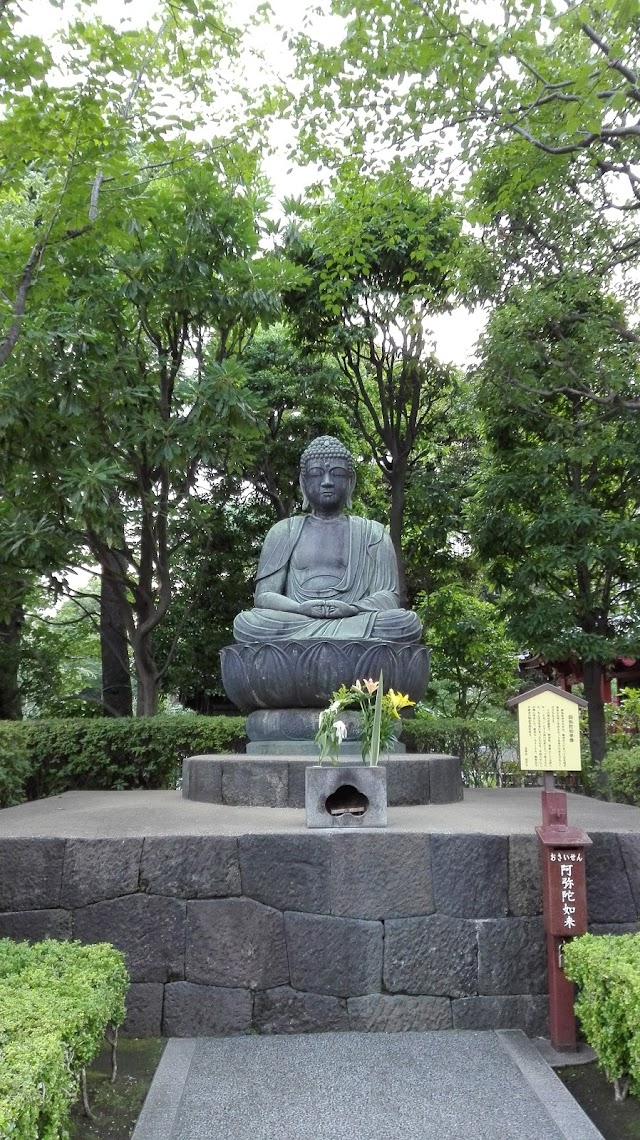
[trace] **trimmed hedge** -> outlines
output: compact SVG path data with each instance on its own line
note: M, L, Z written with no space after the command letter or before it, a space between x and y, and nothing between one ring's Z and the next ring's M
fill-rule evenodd
M25 788L31 772L31 763L29 759L23 723L10 722L0 722L0 808L19 803L25 799Z
M18 722L0 722L0 808L29 799L42 798L71 790L154 789L175 787L183 761L188 755L240 751L246 743L245 720L239 716L204 717L188 715L163 715L151 718L47 719Z
M77 1099L81 1072L98 1052L106 1027L121 1025L125 1015L124 997L129 983L123 955L107 943L84 947L78 943L62 943L49 940L32 946L0 939L0 1137L21 1140L61 1140L68 1135L67 1128L70 1106Z
M609 1080L614 1083L616 1100L623 1100L628 1091L640 1095L640 935L586 935L567 942L564 948L564 973L580 987L575 1007L585 1038L596 1054L598 1063Z
M517 728L515 720L509 714L468 719L437 716L419 711L413 719L403 720L402 739L410 752L437 753L447 753L459 756L461 760L463 780L466 786L503 786L510 782L522 783L523 775L516 760L510 756L517 747Z
M608 775L609 793L614 800L640 806L640 744L632 744L621 747L615 747L607 751L602 764L603 771ZM631 741L637 740L637 737L630 737Z

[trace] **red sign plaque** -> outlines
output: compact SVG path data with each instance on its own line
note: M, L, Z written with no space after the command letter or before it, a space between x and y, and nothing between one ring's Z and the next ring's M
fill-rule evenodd
M582 934L587 931L587 911L584 849L555 848L542 846L544 890L547 904L545 910L545 926L547 933L558 936L569 937Z

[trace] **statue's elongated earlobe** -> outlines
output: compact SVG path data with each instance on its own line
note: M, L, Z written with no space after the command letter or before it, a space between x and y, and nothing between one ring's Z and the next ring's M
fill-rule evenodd
M352 500L353 493L355 489L356 481L356 476L355 471L351 477L350 482L349 489L345 505L348 510L351 510L353 505Z
M302 495L302 510L305 511L309 510L309 502L304 485L302 476L300 476L299 483L300 488Z

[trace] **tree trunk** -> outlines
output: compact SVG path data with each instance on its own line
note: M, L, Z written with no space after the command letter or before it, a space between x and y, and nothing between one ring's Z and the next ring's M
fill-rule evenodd
M102 675L102 699L105 715L117 717L131 717L133 708L131 679L125 618L122 612L120 593L111 572L103 564L101 579L100 636Z
M21 605L15 605L7 621L0 621L0 720L20 720L22 715L18 678L20 655L21 632L24 619L24 613Z
M604 709L604 702L602 694L603 667L601 663L596 661L583 661L584 696L588 703L588 725L591 756L596 775L596 782L599 789L603 790L604 777L601 771L601 766L606 750L606 735Z
M402 609L407 607L407 593L405 568L402 550L402 531L405 507L405 493L406 471L394 470L389 478L391 497L389 524L389 533L396 555L398 567L399 595L399 604Z
M137 682L136 717L153 716L157 715L160 686L160 676L156 667L153 654L151 633L148 633L137 639L134 648L134 656Z

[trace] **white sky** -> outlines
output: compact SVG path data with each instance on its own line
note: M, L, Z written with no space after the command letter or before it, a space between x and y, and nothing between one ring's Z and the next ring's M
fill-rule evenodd
M255 56L249 58L243 80L247 80L255 67L255 83L288 78L292 71L292 58L282 38L283 32L302 31L306 20L312 19L313 33L325 42L339 42L344 21L336 17L309 16L314 6L310 0L270 0L273 15L268 26L262 25L252 32L253 42L265 61L260 70ZM462 367L472 363L474 346L486 323L486 314L481 310L459 310L434 318L429 324L436 353L441 360ZM273 187L275 200L303 195L306 185L318 179L318 170L312 167L302 167L294 163L287 151L293 140L293 128L289 122L280 121L273 124L270 134L270 144L274 151L264 159L264 170ZM73 14L73 6L67 2L62 9L54 6L46 0L25 0L23 26L25 31L53 42L56 33ZM91 11L116 26L122 23L133 27L144 25L157 11L157 0L96 0ZM228 22L240 27L245 26L256 7L257 0L227 0Z

